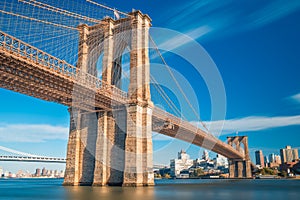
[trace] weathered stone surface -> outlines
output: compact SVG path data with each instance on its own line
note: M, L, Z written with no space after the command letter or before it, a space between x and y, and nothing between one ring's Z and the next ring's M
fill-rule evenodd
M243 153L244 154L244 158L242 159L228 159L229 163L229 177L232 178L251 178L252 176L251 167L251 163L249 154L248 143L248 137L246 136L237 136L233 137L227 137L227 141L229 145L236 148L238 151ZM244 148L241 147L243 146Z
M76 117L70 112L71 118L70 134L68 145L65 185L90 185L99 186L112 185L135 186L143 186L154 185L152 149L152 109L153 105L151 101L149 81L150 79L149 58L148 51L150 18L138 11L130 14L132 17L122 21L115 21L111 19L104 19L102 24L98 27L102 29L101 35L95 35L95 27L89 27L86 25L79 26L80 34L78 67L83 71L93 75L97 74L94 61L89 58L91 52L98 50L103 53L103 68L102 74L103 80L108 84L112 84L119 88L121 87L120 77L121 69L119 69L123 50L129 45L131 49L130 54L130 81L128 94L130 99L129 104L116 108L111 111L101 111L93 113L86 113L78 109ZM120 32L120 27L129 26L124 28L131 31L128 39L131 43L129 44L122 42L124 36ZM95 37L104 37L103 48L97 49L90 40L95 40ZM77 120L76 127L74 124L74 120ZM118 74L113 72L119 70Z

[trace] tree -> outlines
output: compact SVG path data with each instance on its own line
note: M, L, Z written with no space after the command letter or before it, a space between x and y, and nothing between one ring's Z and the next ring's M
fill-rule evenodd
M171 178L170 174L167 173L162 176L164 177L162 178L169 179Z
M195 177L199 177L203 175L204 175L204 173L202 169L200 168L198 168L194 170L193 176Z

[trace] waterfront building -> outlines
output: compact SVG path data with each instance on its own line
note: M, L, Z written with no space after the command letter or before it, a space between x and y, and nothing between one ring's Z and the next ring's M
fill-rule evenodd
M273 168L277 168L279 167L281 163L281 159L279 155L276 155L273 153L269 155L269 160L270 162L268 163L268 167Z
M275 154L273 153L271 154L269 154L269 161L270 163L275 162Z
M206 150L203 151L202 159L206 161L209 161L210 160L208 151Z
M170 160L170 174L172 177L176 177L180 175L180 173L182 170L186 170L193 166L193 160L189 158L191 157L184 151L182 149L178 154L178 159L174 159Z
M281 158L280 155L275 155L275 163L279 164L280 166L281 162Z
M9 177L10 172L9 171L5 171L3 175L3 177Z
M3 170L1 166L0 169L0 179L3 175Z
M264 156L264 167L268 167L269 161L269 160L268 156Z
M264 163L265 163L264 160L264 156L262 150L257 150L259 151L255 151L256 165L258 165L263 168L265 166Z
M36 177L39 177L41 174L41 170L38 168L37 167L35 174Z
M43 167L42 172L42 176L46 176L47 175L47 171L45 167Z
M222 168L228 168L228 159L225 157L219 154L218 153L215 159L214 158L214 163L215 169Z
M294 160L294 161L282 163L280 166L280 169L283 171L285 171L289 173L292 172L296 173L300 173L300 166L299 162L300 164L299 160Z
M294 160L298 160L299 158L298 151L299 150L295 148L293 149L290 147L292 146L286 146L286 148L284 149L280 149L281 163L293 162Z
M63 178L65 173L63 170L61 170L59 176L61 178Z

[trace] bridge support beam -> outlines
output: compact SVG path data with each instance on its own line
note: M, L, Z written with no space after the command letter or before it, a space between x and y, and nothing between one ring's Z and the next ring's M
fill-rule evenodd
M250 161L235 159L229 159L229 177L232 178L251 178L252 176L251 169L251 165Z
M64 185L91 185L93 181L93 175L95 164L95 152L97 132L96 127L97 127L96 122L97 124L96 116L94 116L94 113L86 113L81 110L74 108L69 108L70 116L70 131L68 144L66 169L65 174Z
M126 112L125 108L121 108L116 111L111 112L104 111L98 113L98 132L96 145L95 164L94 179L93 184L94 186L115 185L122 185L123 181L124 161L125 153L124 153L126 125Z
M239 151L244 154L244 159L228 159L229 163L229 177L232 178L250 178L252 177L251 164L248 147L248 137L246 136L237 136L233 137L228 137L227 140L228 144L235 148ZM241 147L244 146L244 148Z
M138 11L130 14L133 16L132 27L130 62L130 84L128 93L130 100L127 110L127 135L125 145L125 166L123 186L145 186L154 185L152 145L152 111L153 105L151 101L149 83L150 75L149 64L148 47L149 37L148 33L150 25L150 19L147 15L143 15Z

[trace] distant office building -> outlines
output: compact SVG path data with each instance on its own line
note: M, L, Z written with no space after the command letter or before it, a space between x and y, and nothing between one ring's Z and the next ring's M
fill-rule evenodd
M208 151L206 150L203 151L202 159L206 161L210 160Z
M275 155L275 163L278 163L279 165L283 162L281 162L281 158L280 155Z
M270 163L275 162L275 154L273 153L271 154L269 154L269 161Z
M264 156L264 166L267 167L269 162L269 158L266 156Z
M38 177L41 175L41 171L38 167L36 170L35 176Z
M264 164L264 156L262 152L262 150L259 150L255 152L256 164L257 165L261 166L262 167L266 166Z
M283 163L292 162L294 160L298 160L299 158L298 151L299 150L295 148L293 149L290 147L292 146L286 146L286 148L284 149L280 149L280 153L282 165Z
M275 168L279 167L281 163L281 159L279 155L276 155L273 153L269 155L269 160L268 167Z
M5 171L3 175L5 177L9 177L10 172L6 171Z
M183 170L189 169L192 165L193 167L193 161L185 151L181 150L178 154L178 159L174 159L170 160L170 173L172 177L180 176L180 172Z
M45 167L42 169L42 176L46 176L47 175L47 171Z
M0 178L1 178L3 174L3 170L1 166L0 168Z
M215 163L214 164L216 169L220 167L228 168L228 159L225 157L219 154L218 153L215 159Z

